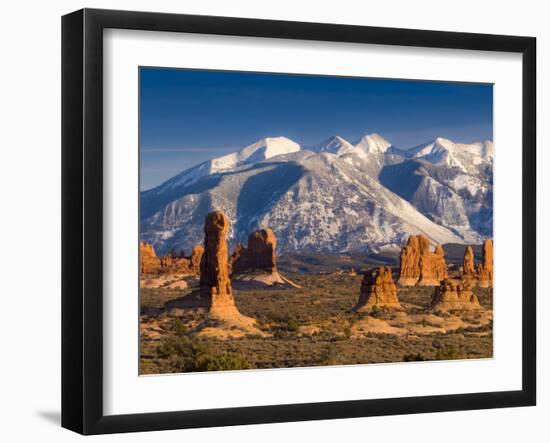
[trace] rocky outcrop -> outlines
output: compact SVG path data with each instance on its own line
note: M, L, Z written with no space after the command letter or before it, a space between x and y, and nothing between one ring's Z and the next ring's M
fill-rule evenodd
M179 254L174 250L170 250L166 256L157 256L155 251L152 245L144 241L140 241L140 270L141 274L152 274L156 275L165 274L183 274L198 275L199 271L202 254L204 250L202 246L196 244L190 257L185 257L182 250Z
M200 265L202 257L204 253L204 247L198 244L193 247L192 253L189 259L190 263L190 267L193 273L198 274L200 274Z
M365 273L361 286L361 290L359 300L357 304L352 310L361 312L370 311L375 307L380 308L400 309L401 307L397 295L397 288L393 280L391 267L380 267L371 269Z
M140 241L140 248L139 252L140 260L140 270L141 274L147 274L154 273L159 271L161 266L161 259L157 256L153 246L145 241Z
M204 230L204 252L201 258L200 269L200 296L209 306L211 313L217 313L226 310L237 311L234 302L228 268L228 247L226 238L229 228L229 220L222 211L215 211L208 214L205 221Z
M416 285L427 286L437 286L440 282L448 276L447 267L444 256L444 251L441 245L436 246L435 251L430 251L429 239L422 235L411 235L408 240L407 245L402 248L400 259L400 272L399 283L403 286L412 286Z
M466 247L464 258L462 272L462 279L467 281L474 285L478 285L484 288L493 288L493 242L490 238L484 241L482 248L482 263L475 264L473 248L470 246Z
M217 320L215 326L206 327L205 335L211 335L221 328L225 330L224 335L230 328L239 329L242 333L262 334L255 326L255 320L240 313L236 307L229 275L229 265L228 247L226 237L229 230L229 219L222 211L213 211L206 216L204 228L204 250L200 265L200 290L199 297L204 306L208 307L209 320Z
M276 248L277 240L275 235L271 229L267 228L255 232L250 235L248 239L248 255L249 265L253 268L269 272L273 272L277 271L276 260L276 256L275 252Z
M463 279L470 281L476 280L476 274L474 256L473 248L471 246L467 246L464 255L462 273Z
M232 254L230 258L230 274L239 272L239 269L247 269L247 264L246 266L247 257L246 257L248 250L240 243L236 243Z
M181 258L177 255L173 254L168 255L160 258L160 268L158 271L159 273L176 274L191 274L190 261L186 258Z
M236 245L230 261L231 278L236 289L241 290L251 290L274 287L283 288L299 288L300 286L291 281L279 273L277 269L276 256L276 250L277 240L275 234L271 229L267 228L256 231L249 235L247 248L238 243Z
M421 250L423 251L429 248L429 243L424 242L425 237L412 235L408 239L407 245L402 248L400 256L400 271L399 284L406 286L413 286L418 282L420 275L420 269L419 265Z
M425 250L420 256L419 269L420 267L420 275L418 285L423 286L438 286L442 280L448 277L447 266L445 259L445 254L442 245L437 245L434 251Z
M473 294L471 284L466 281L462 281L454 279L445 279L435 291L431 303L431 309L434 311L470 310L478 309L482 309L477 296Z
M275 234L271 229L267 228L256 231L249 235L247 249L238 243L232 256L232 270L236 273L244 272L250 270L256 270L271 273L277 271L275 250L276 251L277 240Z
M478 266L477 271L478 283L480 287L489 288L493 288L493 240L488 239L483 242L482 259L482 263Z

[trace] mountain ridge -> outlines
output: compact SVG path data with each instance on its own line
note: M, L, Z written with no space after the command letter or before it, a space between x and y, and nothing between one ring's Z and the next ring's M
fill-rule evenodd
M141 239L149 241L161 252L171 248L187 249L200 238L201 217L209 210L220 209L227 213L233 224L228 238L233 242L241 241L253 230L270 226L276 232L281 252L315 251L342 252L357 250L374 250L402 243L407 235L423 233L434 243L475 243L492 234L492 163L494 147L491 141L461 144L442 138L405 150L399 149L378 134L367 134L353 144L338 136L331 137L316 146L304 147L286 137L266 137L236 152L212 159L183 171L155 188L140 193L141 212L140 217ZM456 212L450 215L449 208Z

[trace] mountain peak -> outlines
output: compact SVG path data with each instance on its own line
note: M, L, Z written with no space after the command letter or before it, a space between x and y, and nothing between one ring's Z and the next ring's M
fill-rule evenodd
M266 137L244 148L236 154L236 162L237 164L258 162L279 155L300 151L301 148L299 144L284 136L279 136L275 137Z
M384 153L393 145L380 135L376 133L371 134L367 134L364 136L355 144L356 148L366 153L371 153L375 154Z
M438 137L433 140L434 147L436 147L443 148L448 150L453 149L456 145L454 142L449 139L442 137Z
M332 153L337 155L341 155L348 152L353 152L355 149L352 144L343 138L337 135L334 135L325 140L321 143L317 145L311 147L310 150L321 153L321 152L325 152Z

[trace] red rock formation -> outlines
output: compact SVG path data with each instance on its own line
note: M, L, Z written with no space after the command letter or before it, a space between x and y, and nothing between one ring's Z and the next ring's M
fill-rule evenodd
M185 258L179 258L176 254L176 256L170 254L166 256L160 257L161 267L159 272L164 273L170 274L175 273L179 273L192 274L191 270L190 263L189 259Z
M237 273L244 272L248 270L254 270L263 271L267 273L272 273L277 272L276 257L275 251L277 242L276 237L272 230L268 228L256 231L249 235L248 240L248 247L246 248L239 244L237 244L232 255L232 272Z
M482 264L478 266L477 272L478 276L478 282L480 287L493 287L493 244L492 240L488 239L484 241L483 246Z
M276 255L275 253L277 241L275 235L271 229L267 228L255 232L250 235L248 239L248 255L249 265L253 268L263 270L267 272L274 272L277 270L276 265Z
M204 249L202 245L197 244L193 248L191 256L189 260L190 260L190 267L193 273L198 274L196 275L200 274L200 265L203 253L204 253Z
M240 313L236 307L229 275L229 267L228 246L226 237L229 230L229 219L222 211L213 211L206 216L204 227L204 246L203 251L195 246L193 257L197 257L202 252L200 264L200 288L179 299L168 301L165 305L165 309L188 309L197 310L196 315L202 317L202 321L194 330L198 335L222 339L242 337L246 335L265 336L267 335L256 327L256 320Z
M422 235L415 236L411 235L408 240L407 245L402 248L400 259L400 271L399 284L406 286L410 286L418 284L422 286L434 286L439 285L440 281L447 277L447 266L444 257L444 251L442 246L438 245L433 252L430 250L429 239Z
M204 231L205 235L204 242L204 252L202 256L200 267L200 297L207 306L212 317L224 320L230 319L235 320L245 317L240 314L236 307L234 299L229 275L228 260L228 247L226 238L229 228L229 220L223 212L219 211L215 211L208 214L205 220Z
M397 295L397 288L393 280L391 267L380 267L371 269L365 273L361 286L361 290L359 300L353 311L370 311L374 307L381 308L400 309L401 307Z
M246 260L247 250L241 243L237 243L234 248L233 252L230 258L230 274L233 274L235 272L239 272L247 268Z
M140 241L140 252L139 250L140 258L140 272L143 274L154 273L159 271L161 266L161 260L157 256L155 251L152 245L144 241Z
M461 281L454 279L445 279L435 291L431 303L431 309L435 311L465 310L482 309L479 303L477 296L472 292L470 283L466 281Z
M418 281L420 273L419 263L420 253L419 237L411 235L408 240L407 245L402 248L400 259L400 271L399 284L406 286L410 286L415 285Z
M448 277L447 266L445 260L445 256L443 248L441 245L437 245L434 252L426 250L421 254L419 263L420 271L420 275L418 284L421 286L438 286L442 280Z
M463 262L463 267L462 271L463 279L470 281L476 280L476 276L473 247L469 246L466 247Z
M178 254L172 248L168 254L160 257L156 255L155 251L152 245L144 241L140 241L140 273L145 274L199 274L200 262L203 250L202 246L196 245L193 249L192 255L188 258L183 255L183 251Z

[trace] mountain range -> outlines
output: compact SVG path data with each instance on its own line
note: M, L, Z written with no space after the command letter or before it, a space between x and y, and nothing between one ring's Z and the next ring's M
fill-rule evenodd
M245 242L250 232L260 228L272 227L278 239L278 252L320 252L339 253L365 251L373 253L400 248L410 234L424 234L434 243L460 243L477 244L492 236L493 166L494 147L491 141L460 145L442 137L410 149L399 149L378 134L368 134L353 144L336 135L314 146L303 146L285 137L267 137L234 153L212 159L185 170L155 188L140 193L140 236L162 254L171 249L189 251L193 245L202 241L204 216L214 209L223 210L231 220L230 242Z

